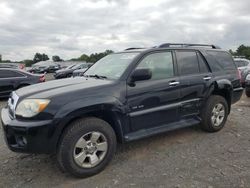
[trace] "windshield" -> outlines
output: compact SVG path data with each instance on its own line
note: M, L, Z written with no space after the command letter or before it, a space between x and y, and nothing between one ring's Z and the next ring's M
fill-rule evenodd
M96 75L108 78L109 79L119 79L126 69L131 62L138 54L139 53L121 53L119 54L112 54L104 57L97 62L86 71L84 75L87 76Z

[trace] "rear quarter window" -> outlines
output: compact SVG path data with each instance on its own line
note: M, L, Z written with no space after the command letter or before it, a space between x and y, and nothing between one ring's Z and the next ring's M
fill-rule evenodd
M216 71L225 70L235 70L236 68L235 64L230 54L226 52L220 51L209 51L208 49L207 54L210 56L208 57L214 61L209 63L211 64L210 65L213 70L218 70Z

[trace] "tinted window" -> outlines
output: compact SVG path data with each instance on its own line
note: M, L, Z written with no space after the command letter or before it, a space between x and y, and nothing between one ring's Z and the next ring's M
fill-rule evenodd
M198 59L196 53L197 52L189 51L177 51L176 54L177 54L177 58L178 68L180 75L184 75L195 74L199 73L199 68Z
M212 57L215 62L213 63L216 63L216 69L223 70L231 70L236 68L233 60L231 56L231 54L230 56L227 52L217 51L207 51L208 54Z
M22 77L25 76L17 72L8 70L0 70L0 78L7 78L18 77Z
M152 72L152 76L151 80L156 80L168 78L173 76L174 75L173 62L172 53L170 52L160 52L162 53L157 53L151 54L145 57L140 63L137 67L137 69L143 68L147 68L151 70Z
M206 63L204 59L200 53L197 53L199 63L200 71L201 73L205 73L209 72L209 70Z

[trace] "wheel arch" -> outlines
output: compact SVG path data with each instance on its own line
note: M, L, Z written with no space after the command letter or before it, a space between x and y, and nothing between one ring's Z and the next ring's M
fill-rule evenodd
M124 118L122 109L117 107L117 103L115 104L98 104L90 106L80 108L76 108L65 115L61 121L56 123L60 125L54 130L56 131L55 136L56 134L56 148L60 142L61 139L64 132L71 124L73 122L79 119L84 118L91 117L95 117L103 120L110 124L110 125L113 129L116 135L118 143L119 142L124 142L123 137L123 131L124 133L122 122L123 122L122 118Z
M233 89L233 87L230 81L225 79L221 80L219 80L214 83L214 86L212 90L210 91L210 95L218 95L224 97L226 99L228 106L228 113L230 113L231 107L231 101Z

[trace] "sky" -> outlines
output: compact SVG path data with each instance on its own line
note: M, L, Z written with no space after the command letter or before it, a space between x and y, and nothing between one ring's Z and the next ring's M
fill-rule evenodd
M244 0L233 1L225 0L115 0L0 0L0 53L3 59L17 60L32 59L36 52L49 54L50 59L52 55L58 55L64 59L69 59L78 57L83 53L88 54L96 52L100 52L110 49L116 51L121 51L130 47L147 47L156 46L168 42L191 43L204 43L215 44L225 49L235 49L241 44L250 45L250 0Z

